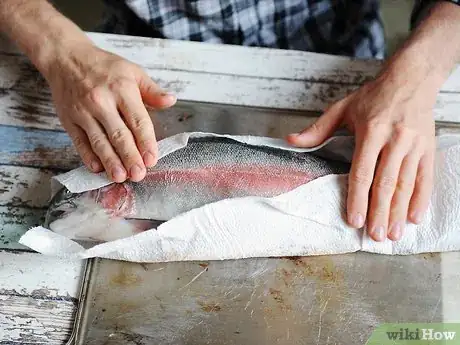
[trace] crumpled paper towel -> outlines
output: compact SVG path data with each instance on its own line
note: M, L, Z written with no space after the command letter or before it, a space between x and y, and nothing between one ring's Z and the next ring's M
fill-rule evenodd
M437 147L434 190L429 209L422 223L418 225L407 224L403 238L399 241L373 242L364 231L351 229L344 221L347 180L347 175L334 175L324 176L284 194L272 198L248 197L222 200L182 214L162 224L157 228L126 238L99 244L87 249L68 238L41 227L32 228L20 239L20 243L44 254L68 258L82 258L99 257L139 262L153 262L236 259L254 257L301 256L333 254L361 251L385 254L409 254L460 250L460 135L444 135L437 138ZM351 159L353 144L352 137L334 137L318 147L311 149L300 149L287 146L282 140L248 136L225 136L248 144L268 146L297 151L315 151L324 156L347 160ZM104 174L94 175L82 167L53 179L54 188L62 184L74 193L102 187L111 183ZM159 144L161 157L185 146L191 136L208 136L216 134L200 133L185 133L162 140Z

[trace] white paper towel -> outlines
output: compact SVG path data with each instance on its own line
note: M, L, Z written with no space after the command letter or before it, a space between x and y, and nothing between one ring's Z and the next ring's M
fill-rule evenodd
M30 229L19 242L43 254L75 258L99 257L140 262L155 262L201 260L217 260L255 257L320 255L352 252L361 250L380 254L408 254L460 250L460 135L445 135L437 138L437 148L435 178L435 186L428 212L421 225L408 224L402 239L397 242L387 241L380 243L372 241L365 232L348 227L344 220L347 180L347 175L330 175L319 178L290 192L272 198L250 197L223 200L193 210L176 217L154 229L126 238L97 245L89 249L85 249L77 243L68 238L41 227ZM260 145L305 152L321 148L320 153L349 161L354 143L351 137L334 137L315 149L298 149L288 146L281 140L257 137L225 136L252 145ZM111 183L103 174L93 175L83 167L55 178L55 187L62 184L74 193L102 187ZM191 136L207 136L215 134L199 133L184 133L164 140L159 143L161 157L185 146Z

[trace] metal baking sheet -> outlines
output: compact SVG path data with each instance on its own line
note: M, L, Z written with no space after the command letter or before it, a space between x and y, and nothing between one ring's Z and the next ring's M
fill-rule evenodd
M385 322L413 322L460 321L460 253L429 254L406 256L385 256L365 253L299 258L264 258L209 262L176 262L160 264L141 264L99 259L89 259L84 278L75 329L70 343L80 345L117 345L172 344L176 345L227 344L364 344L376 326ZM279 137L298 130L315 119L313 113L297 113L193 103L181 103L173 109L152 115L159 138L182 132L199 130L220 133L261 135ZM459 131L455 125L438 124L438 133Z
M75 344L96 345L185 344L189 345L208 344L364 344L377 325L386 322L433 322L460 320L459 298L460 294L460 272L456 269L460 263L460 256L456 253L404 256L386 256L364 253L344 255L298 258L253 259L211 262L178 262L162 264L140 264L97 259L91 265L91 280L88 284Z

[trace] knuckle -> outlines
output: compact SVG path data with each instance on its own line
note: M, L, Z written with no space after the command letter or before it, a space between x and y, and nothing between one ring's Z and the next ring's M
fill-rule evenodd
M313 132L315 132L320 133L322 128L322 127L318 122L318 121L312 123L309 130Z
M375 188L380 191L392 191L396 187L396 183L397 183L395 178L391 176L382 176L375 179L374 186Z
M77 114L79 115L84 113L85 111L85 107L81 102L77 102L73 104L72 104L69 109L72 113Z
M85 77L80 82L80 86L82 89L83 90L91 90L94 86L94 82L91 78Z
M412 192L415 186L415 181L411 181L407 179L403 178L400 178L397 183L396 188L399 192Z
M105 104L107 96L107 94L104 89L103 87L96 87L91 89L88 93L87 97L91 103L95 104L96 106L101 107Z
M106 148L106 144L104 136L101 134L93 134L89 136L89 140L91 145L95 152L103 152Z
M134 113L131 117L131 124L133 131L137 132L137 133L141 134L148 130L151 126L151 124L150 120L140 116L135 115Z
M81 152L86 150L87 148L86 142L85 141L81 136L77 135L75 135L74 137L73 135L73 140L74 146L75 146L77 150Z
M373 217L376 218L386 217L388 212L387 213L387 208L384 207L380 205L377 206L372 209L372 211Z
M117 146L121 145L127 142L131 137L131 132L126 128L117 128L110 134L110 138L109 138L112 143Z
M369 186L372 182L372 175L367 168L360 166L358 166L355 170L350 176L351 181L355 184L365 186Z
M426 183L431 183L434 178L434 166L429 166L431 167L424 167L423 169L419 169L417 173L416 181L419 183L423 182Z
M393 130L393 134L394 140L398 142L403 141L414 140L415 138L414 137L416 133L413 132L415 131L401 124L398 124L394 126Z

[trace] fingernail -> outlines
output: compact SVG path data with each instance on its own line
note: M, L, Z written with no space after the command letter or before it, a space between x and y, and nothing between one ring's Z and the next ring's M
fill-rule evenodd
M375 228L373 232L374 236L374 238L378 241L383 241L385 236L385 231L383 227L384 226L380 226L376 228Z
M392 239L396 241L400 239L402 235L402 228L400 223L399 222L395 222L391 227L390 232Z
M143 156L143 160L145 165L148 167L152 167L155 163L155 159L153 155L150 151L146 151Z
M175 97L175 94L168 92L164 91L160 93L160 96L165 97Z
M421 222L422 220L422 214L419 212L417 211L413 213L411 218L412 218L413 221L417 224Z
M118 180L123 180L125 177L125 169L120 166L115 166L112 170L112 175L113 179Z
M360 228L364 226L364 220L363 216L359 213L357 213L354 217L352 221L352 225L357 228Z
M96 161L92 161L90 164L91 170L94 172L99 172L101 169L101 165Z
M137 180L140 176L142 173L142 169L139 165L135 165L131 167L130 172L130 177Z

